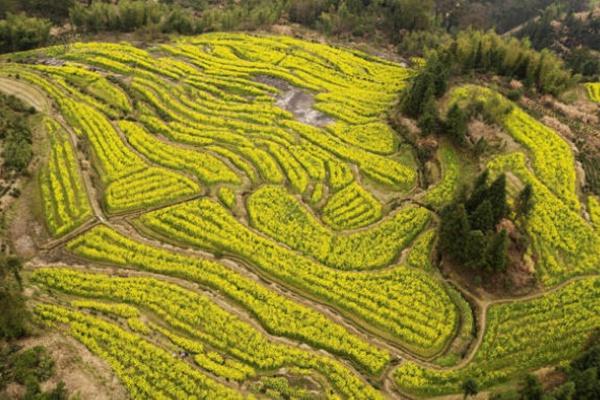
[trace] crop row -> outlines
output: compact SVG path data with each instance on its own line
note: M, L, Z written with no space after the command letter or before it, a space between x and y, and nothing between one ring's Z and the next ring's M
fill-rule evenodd
M422 201L426 204L437 209L453 201L459 189L459 179L461 172L461 165L458 156L450 146L443 145L438 151L438 156L441 166L441 180L428 190L424 195Z
M219 375L223 373L234 379L235 371L242 374L235 376L236 380L244 380L248 374L254 374L251 368L243 368L245 363L261 370L274 370L291 365L298 367L314 369L326 376L333 386L347 398L379 398L376 392L340 363L332 359L288 345L274 343L252 326L215 304L208 296L187 290L175 285L152 278L138 277L125 278L80 272L63 268L48 268L39 270L34 273L33 279L47 287L67 294L127 303L151 311L174 329L182 332L185 336L195 338L190 340L163 328L159 331L180 346L200 356L195 358L198 364ZM215 364L221 365L218 354L212 354L200 343L206 343L220 352L228 354L244 363L226 363L229 368L218 370Z
M536 257L536 267L538 276L545 285L554 285L571 276L593 272L597 272L600 261L600 237L581 215L571 209L553 192L549 189L527 168L526 156L522 153L511 153L492 160L488 165L489 170L494 174L510 171L524 183L530 183L533 188L533 207L527 218L526 229L532 240L531 250Z
M193 196L200 192L200 187L192 180L182 175L166 169L150 166L144 169L132 171L127 175L112 183L108 186L105 192L106 204L110 212L117 212L128 210L160 205L174 200Z
M594 228L599 235L600 233L600 200L597 196L590 195L588 198L588 211L590 216L590 220Z
M92 216L92 211L77 163L73 148L66 134L56 121L46 118L45 125L49 137L50 151L47 168L40 173L40 184L44 207L44 213L48 227L53 235L61 235L70 231Z
M597 103L600 103L600 84L599 82L591 83L591 82L585 84L589 98L593 101Z
M394 159L386 157L366 151L358 147L352 146L333 135L323 130L291 120L282 121L282 125L291 130L298 133L300 136L344 160L356 163L364 174L382 184L398 190L412 188L416 180L416 173L412 168Z
M500 124L520 143L528 149L532 156L532 165L536 175L544 184L570 207L576 211L580 207L576 192L576 178L574 157L570 147L556 132L533 118L517 106L493 90L476 86L467 85L454 90L453 95L455 99L462 99L471 104L478 103L482 104L488 114Z
M69 125L74 131L88 140L93 150L99 168L100 176L107 187L105 198L107 206L110 211L116 211L158 204L171 200L191 195L199 192L198 186L190 179L164 168L150 166L140 157L126 146L116 130L106 117L89 103L74 101L52 81L37 74L22 70L21 76L42 89L56 102ZM167 185L173 185L170 189Z
M43 321L51 325L66 325L69 333L83 344L93 353L106 361L128 390L132 399L162 398L211 399L239 399L243 398L240 394L198 371L185 362L176 358L168 352L137 335L96 317L60 306L41 303L34 308L35 314Z
M189 171L196 175L200 181L208 185L219 183L228 183L239 184L240 182L237 176L224 162L212 155L198 151L194 151L163 142L150 134L142 127L135 123L127 121L121 121L117 124L131 145L140 153L145 156L150 160L160 165L171 168L185 171Z
M323 209L323 221L330 226L338 230L359 228L370 224L382 218L382 207L380 203L372 194L367 191L357 182L354 182L332 195L328 200Z
M432 270L433 268L431 257L433 246L437 233L435 229L430 229L420 234L414 241L406 258L406 264L415 268L427 270Z
M123 266L129 266L145 270L183 278L216 289L251 312L265 327L271 333L301 340L317 347L327 349L334 353L352 359L360 366L373 373L380 371L387 364L389 357L386 353L361 340L327 318L322 314L273 292L255 281L237 273L223 264L206 259L186 256L170 251L157 248L134 241L104 226L100 226L69 242L68 249L77 255L91 259Z
M394 153L397 147L398 138L395 133L388 124L381 122L374 122L363 125L347 125L339 122L328 126L328 130L343 140L351 144L372 152L387 155Z
M89 94L95 98L100 100L105 104L123 113L132 112L132 106L127 96L122 89L118 86L109 82L108 79L97 72L91 71L79 65L70 64L66 64L59 67L54 66L38 65L34 66L35 70L42 71L56 77L60 77L71 84L84 93Z
M147 227L172 240L216 252L226 252L242 258L272 278L336 307L349 317L365 326L382 331L407 347L421 354L435 353L441 349L453 333L457 320L456 308L441 284L419 271L400 266L380 272L368 273L338 271L325 266L295 252L255 232L239 222L218 202L205 198L152 212L140 217L140 221Z
M556 365L571 358L580 351L593 331L600 323L600 316L597 311L600 306L600 278L587 278L570 284L564 288L536 299L527 301L511 302L492 306L488 311L487 326L482 343L472 361L466 367L448 370L436 370L423 367L409 361L402 364L394 373L395 382L402 390L424 396L432 396L460 392L462 383L468 378L474 378L483 389L502 383L520 376L525 371Z
M294 157L285 156L281 148L297 141L297 134L338 157L358 164L365 174L381 183L400 189L411 188L415 180L415 171L397 161L370 152L375 143L371 139L385 133L386 140L374 150L386 153L393 150L395 139L386 123L376 121L393 100L396 86L406 77L406 71L397 65L377 61L363 54L347 52L341 65L333 65L331 72L314 69L320 64L311 65L310 61L322 63L331 52L323 47L308 45L298 57L289 54L289 47L300 45L294 41L274 48L270 38L248 38L249 42L233 49L228 45L220 45L217 41L230 39L208 35L204 38L163 47L179 56L190 57L190 64L167 58L154 59L148 52L125 45L107 45L95 43L77 46L67 58L74 57L80 62L86 63L86 57L103 57L137 69L126 73L133 76L132 89L170 120L186 127L185 133L180 127L171 130L170 138L201 146L222 138L221 132L226 132L225 138L243 132L244 138L235 144L258 140L269 141L268 151L278 164L292 163L282 167L290 183L299 190L307 188L306 172L294 165ZM294 122L291 114L276 107L270 95L274 88L254 80L253 76L262 72L319 92L317 104L355 114L368 116L348 123L363 124L359 127L348 126L344 134L351 144L336 138L332 133ZM272 52L285 56L290 65L277 66L267 63ZM342 171L338 167L330 176L336 187L342 186L336 180ZM237 56L245 51L257 57L251 61ZM202 61L199 69L191 66L198 58ZM339 73L338 69L353 71L351 75ZM158 75L179 81L176 85ZM142 112L145 123L152 116ZM334 53L342 57L343 51L335 49ZM361 65L358 69L346 62L351 62ZM153 129L162 124L153 120ZM311 175L323 176L320 171ZM163 68L159 69L155 64L159 62Z
M429 214L424 208L408 207L400 210L382 222L372 227L352 233L337 233L322 225L316 217L282 186L263 186L250 195L247 201L247 207L251 225L274 240L284 243L293 249L312 257L333 268L348 270L370 269L389 265L403 248L407 247L429 220Z

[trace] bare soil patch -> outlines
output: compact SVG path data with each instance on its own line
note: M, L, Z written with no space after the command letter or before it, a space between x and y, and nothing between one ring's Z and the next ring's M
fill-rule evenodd
M272 86L278 89L279 93L276 97L276 105L281 108L291 112L301 122L311 125L321 127L333 122L334 119L319 111L314 108L314 96L307 92L294 86L283 80L266 76L261 76L256 79L262 83Z
M25 103L33 107L38 111L47 113L52 109L47 98L40 92L29 85L15 80L0 77L0 91L16 97Z
M63 381L70 395L77 395L83 399L108 400L128 399L127 392L113 373L108 365L96 357L84 346L72 338L64 336L58 333L48 333L41 336L28 338L19 343L26 348L43 345L48 351L55 363L55 375L42 385L42 389L46 390L55 387L58 382Z

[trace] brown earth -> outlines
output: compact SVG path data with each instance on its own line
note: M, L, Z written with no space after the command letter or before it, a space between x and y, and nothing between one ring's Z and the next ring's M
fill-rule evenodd
M45 346L55 363L55 374L47 381L42 384L42 390L53 389L60 380L64 382L66 388L71 396L78 396L83 399L108 400L119 400L128 398L126 391L112 372L109 366L91 353L81 344L73 338L56 333L45 333L41 336L31 337L17 343L26 349L36 346ZM23 388L12 384L7 390L13 396L23 392Z

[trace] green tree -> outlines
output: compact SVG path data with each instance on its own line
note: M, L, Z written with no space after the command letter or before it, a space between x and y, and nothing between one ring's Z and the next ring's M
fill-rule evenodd
M459 145L464 145L466 141L466 137L468 130L468 119L466 114L455 102L448 112L446 120L446 130L448 135L455 144Z
M570 381L562 385L551 393L550 400L575 400L576 387L574 382Z
M426 135L434 133L437 129L438 123L438 112L436 103L435 98L429 89L421 114L418 119L418 125L421 130L422 134Z
M437 51L433 51L428 55L426 67L427 72L431 74L433 78L434 96L439 97L441 96L446 92L448 84L449 68L446 62L442 58Z
M29 17L24 14L12 14L8 13L5 20L0 20L0 52L11 52L27 50L46 44L49 38L51 24L48 20Z
M492 211L494 219L494 224L498 223L501 219L507 216L508 212L507 198L506 185L506 174L502 174L492 182L488 191L488 195L487 197L490 201L492 207Z
M433 22L434 0L390 0L389 12L385 16L394 33L404 30L412 31L415 30L427 30Z
M472 378L468 378L463 382L462 386L464 397L465 399L470 396L474 396L478 394L479 390L479 386L476 380Z
M461 260L466 243L467 237L470 231L470 226L467 214L463 204L451 204L443 209L441 213L440 232L440 247L443 253L447 254L452 258L456 260Z
M472 229L477 229L486 232L494 228L494 218L492 210L492 206L490 201L486 199L482 202L478 206L470 217L470 221Z
M496 272L505 272L508 262L508 258L507 254L509 241L507 232L503 229L492 237L486 249L486 267L490 270Z
M533 207L533 189L532 185L528 183L524 187L519 194L517 201L517 214L523 216L527 216L530 212Z
M422 112L426 101L429 100L434 92L434 87L433 76L426 70L414 76L406 91L403 100L403 112L409 116L415 118L417 118Z
M486 184L476 184L472 192L466 201L465 204L466 209L471 213L474 212L481 203L488 198L488 188Z
M475 182L474 187L475 189L483 187L487 187L487 181L489 177L489 172L487 169L478 175L478 176Z
M2 257L0 260L0 339L15 339L24 336L26 332L26 324L28 313L25 307L25 302L22 295L21 279L20 275L21 263L17 258L11 257Z
M5 159L5 164L7 168L17 171L23 171L28 165L33 155L31 143L25 137L18 137L13 133L7 137L2 154Z
M292 0L289 5L288 14L291 21L311 26L315 24L322 12L326 11L326 2L323 0Z
M69 10L74 4L74 0L25 0L23 3L23 10L26 10L29 14L37 16L51 19L52 21L59 22L69 17Z
M469 268L478 269L484 265L485 258L485 250L487 246L487 239L483 232L479 230L473 230L468 233L463 254L463 261Z
M531 374L527 374L524 379L520 392L521 398L524 400L541 400L543 395L542 385L539 380L535 375Z

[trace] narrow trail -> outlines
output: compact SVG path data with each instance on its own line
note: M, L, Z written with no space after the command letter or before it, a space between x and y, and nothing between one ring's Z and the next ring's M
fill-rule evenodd
M15 96L26 104L28 104L33 107L39 112L46 113L50 113L52 109L51 103L43 93L33 86L14 79L11 79L0 77L0 92Z

